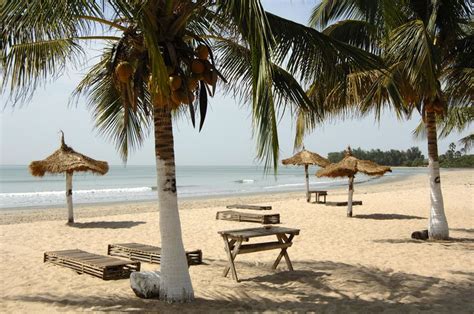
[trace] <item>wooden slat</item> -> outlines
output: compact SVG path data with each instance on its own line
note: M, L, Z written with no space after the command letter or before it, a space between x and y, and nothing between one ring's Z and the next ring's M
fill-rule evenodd
M244 254L248 253L264 251L269 250L286 248L291 247L292 243L269 242L265 242L267 243L260 243L241 245L240 249L239 254Z
M229 210L227 211L220 211L216 213L216 219L223 220L235 221L244 222L252 222L266 224L276 224L280 223L280 214L258 214L246 213Z
M347 206L348 204L348 202L346 201L328 201L324 204L326 204L326 206ZM362 205L362 201L353 201L352 204L354 206L358 205Z
M298 229L289 228L274 226L267 226L269 227L251 228L232 230L219 231L218 233L222 235L226 235L232 238L242 238L248 240L249 238L265 236L280 234L286 234L284 233L298 235L300 230Z
M226 208L231 209L241 209L258 210L271 210L272 208L272 206L265 206L255 205L237 204L233 204L231 205L227 205Z

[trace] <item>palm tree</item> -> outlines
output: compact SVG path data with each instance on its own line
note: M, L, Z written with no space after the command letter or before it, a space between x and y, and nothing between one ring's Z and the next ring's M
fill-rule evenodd
M199 128L203 126L208 104L208 96L214 95L218 82L223 83L224 90L235 93L251 104L258 149L257 154L268 165L277 166L279 149L277 128L278 118L285 111L314 111L313 116L320 117L321 110L313 104L295 78L281 66L288 65L294 73L298 62L316 65L329 71L334 64L349 60L360 69L376 61L360 50L351 48L307 27L265 12L258 0L200 0L196 1L176 0L165 0L53 1L35 1L20 0L8 2L1 11L0 55L4 77L2 89L10 94L13 105L29 100L36 88L63 74L69 65L79 65L85 54L84 42L91 40L103 40L104 46L100 61L91 67L74 92L73 101L86 96L98 129L115 143L125 161L130 150L140 146L150 129L154 130L162 254L161 265L160 299L168 301L189 301L193 299L193 290L187 266L181 231L177 200L173 132L173 117L189 114L194 125L197 112L200 119ZM308 51L313 54L307 59Z
M430 186L431 190L431 209L429 223L429 237L435 239L445 239L449 237L449 232L441 189L438 157L436 119L443 119L448 108L465 108L471 106L474 96L474 62L472 57L474 48L474 27L470 20L472 9L467 0L429 0L389 1L323 0L313 11L310 23L312 27L326 27L323 32L331 37L363 49L381 57L385 63L384 67L367 71L355 71L344 64L339 64L340 82L328 84L320 84L325 73L317 72L309 92L310 97L316 102L325 104L325 110L339 116L364 115L374 111L378 119L385 106L391 108L399 118L410 116L415 110L420 112L427 130ZM313 117L303 112L300 115L299 138L295 141L300 144L302 135L314 127Z
M474 120L474 107L470 106L468 107L452 107L448 108L445 116L437 119L437 126L440 130L438 137L441 138L445 138L454 131L459 132L459 133L465 131L471 125ZM474 134L472 133L464 137L459 140L459 144L463 145L462 151L466 152L470 150L473 144L474 140ZM415 138L421 138L426 137L425 127L423 121L421 121L414 131Z

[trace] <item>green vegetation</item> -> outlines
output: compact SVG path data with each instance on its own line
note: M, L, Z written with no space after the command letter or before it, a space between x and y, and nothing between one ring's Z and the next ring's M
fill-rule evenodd
M440 162L440 166L444 168L474 168L474 154L466 154L466 150L462 147L460 150L456 150L456 145L453 143L451 143L447 152L439 157Z
M360 148L354 149L352 151L353 155L359 159L370 160L382 165L393 166L426 166L425 156L423 155L418 147L412 147L405 151L396 150L392 149L388 151L382 151L379 149L364 150ZM337 162L343 159L344 155L344 151L339 152L331 152L328 154L328 158L332 163Z
M405 151L392 149L385 151L378 149L365 150L361 148L357 148L352 150L354 156L360 159L370 160L382 165L391 166L399 166L414 167L427 166L428 162L418 147L412 147ZM451 143L446 153L439 156L440 167L445 168L474 168L474 155L470 154L463 148L456 150L456 145ZM332 163L338 162L344 158L345 151L338 152L332 152L328 153L328 160Z

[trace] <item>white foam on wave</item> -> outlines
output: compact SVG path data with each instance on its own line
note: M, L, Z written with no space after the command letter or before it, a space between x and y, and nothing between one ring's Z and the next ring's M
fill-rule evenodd
M290 183L286 184L282 184L269 186L262 187L265 189L281 189L294 187L298 187L305 186L305 183ZM344 180L334 180L330 181L326 181L310 182L310 186L319 185L333 185L343 181Z
M250 184L255 183L255 180L253 179L243 179L235 181L238 183L246 184Z
M135 188L117 188L101 189L79 190L73 190L73 195L76 194L80 195L83 194L113 193L123 193L144 192L153 190L151 187L137 187ZM30 192L8 193L0 193L0 198L32 197L53 196L63 196L65 193L65 191L43 191L41 192Z

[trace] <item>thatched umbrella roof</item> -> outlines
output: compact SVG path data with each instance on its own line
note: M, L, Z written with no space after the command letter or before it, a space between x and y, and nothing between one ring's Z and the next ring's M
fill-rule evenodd
M282 160L283 165L317 165L323 167L325 167L330 164L329 160L315 153L309 151L303 148L303 150L296 154L294 156L287 159Z
M64 141L64 134L62 134L60 148L44 160L31 162L29 166L30 173L34 176L38 176L42 177L46 172L54 174L81 171L90 171L96 174L103 175L109 171L108 163L104 161L98 161L74 151L71 147L67 146Z
M324 168L317 171L316 176L321 177L349 177L354 176L357 172L361 172L371 176L380 176L387 172L391 172L391 168L386 166L382 166L372 161L368 160L360 160L353 156L350 147L347 148L346 155L340 162L328 165Z

